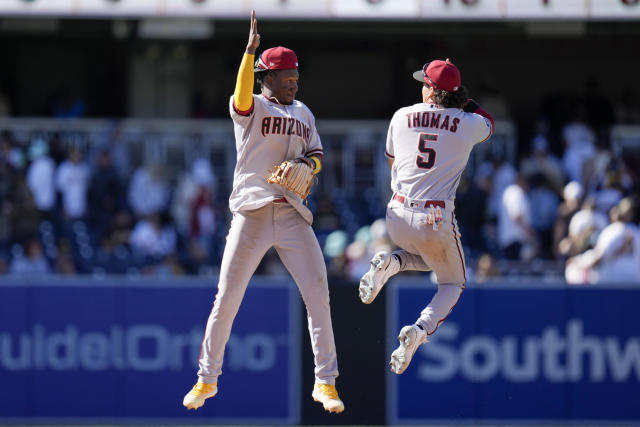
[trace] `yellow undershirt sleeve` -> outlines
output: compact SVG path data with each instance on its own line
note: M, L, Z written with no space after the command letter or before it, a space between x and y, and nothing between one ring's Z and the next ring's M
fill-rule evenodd
M253 104L254 73L253 70L254 59L255 55L253 54L245 53L244 55L238 72L234 94L234 104L237 110L242 111L249 111Z

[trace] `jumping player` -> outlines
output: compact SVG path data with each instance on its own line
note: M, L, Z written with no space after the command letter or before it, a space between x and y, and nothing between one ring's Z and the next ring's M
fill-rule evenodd
M402 328L398 337L400 345L391 355L390 366L393 373L400 374L405 371L419 345L426 342L455 306L465 286L466 276L464 256L454 210L454 200L459 181L474 145L488 139L492 135L494 124L492 117L473 101L468 99L466 89L462 86L459 69L448 60L433 60L412 76L423 84L421 103L402 108L395 113L389 127L385 152L391 171L391 186L394 193L387 207L386 222L390 238L402 249L392 252L378 252L372 257L370 270L361 278L359 289L360 299L366 304L371 303L391 276L405 270L435 271L439 289L415 323Z
M199 361L198 382L184 398L183 405L190 409L200 408L206 399L215 396L225 348L232 326L250 278L268 249L274 247L296 282L307 309L308 324L315 364L315 383L312 397L323 404L325 410L338 413L344 411L344 405L338 396L335 386L338 369L330 312L327 274L322 251L311 227L312 215L299 197L278 185L267 183L268 171L285 160L296 159L307 162L317 174L321 170L322 147L311 111L294 97L298 90L298 62L295 52L282 46L265 50L254 65L254 56L260 40L257 30L257 20L252 10L248 44L240 66L234 94L230 100L230 114L234 122L237 156L233 187L229 202L233 216L221 264L217 295L207 323ZM261 87L261 95L253 95L254 72Z

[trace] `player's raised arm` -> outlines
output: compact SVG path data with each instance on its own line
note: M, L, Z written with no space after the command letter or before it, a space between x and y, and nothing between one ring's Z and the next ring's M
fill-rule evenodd
M253 106L253 99L254 77L253 67L256 49L260 46L260 36L257 29L257 21L254 10L251 11L251 20L250 29L247 46L238 72L234 96L234 107L237 113L247 115L251 113Z

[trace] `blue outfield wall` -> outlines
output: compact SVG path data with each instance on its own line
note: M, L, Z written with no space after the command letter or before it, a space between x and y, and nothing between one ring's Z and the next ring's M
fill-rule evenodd
M541 286L537 284L518 283L514 285L472 285L466 289L451 315L430 338L430 342L420 347L407 371L401 375L387 374L387 422L394 425L429 424L444 420L470 424L542 422L592 421L607 424L640 422L640 287L591 287ZM435 285L424 286L424 281L397 280L387 290L387 355L397 346L397 333L403 325L413 323L436 291Z
M285 280L256 278L251 282L235 322L226 353L218 396L198 411L187 411L182 405L183 396L196 382L197 362L205 325L215 294L215 281L147 281L78 279L61 281L0 280L0 386L3 396L0 400L0 424L35 421L74 423L107 421L139 423L274 424L297 424L300 419L300 368L299 296L296 288Z
M0 277L0 424L78 423L123 424L300 424L378 424L385 422L398 425L547 423L566 425L584 421L605 425L624 423L640 426L640 287L575 287L528 284L470 285L446 322L417 353L409 369L400 377L390 373L386 364L397 343L396 335L402 325L412 323L436 291L423 280L394 279L372 305L362 305L357 296L357 283L335 284L332 288L332 313L340 366L339 389L348 409L342 414L329 416L309 397L313 381L312 362L298 290L290 280L253 278L237 317L225 356L220 393L198 411L185 411L180 402L195 381L202 334L215 294L215 281L191 280L154 281L117 279L17 280ZM382 323L385 299L387 305L386 338ZM362 384L380 384L375 390L363 388ZM302 372L301 353L308 359ZM386 400L382 392L386 374Z

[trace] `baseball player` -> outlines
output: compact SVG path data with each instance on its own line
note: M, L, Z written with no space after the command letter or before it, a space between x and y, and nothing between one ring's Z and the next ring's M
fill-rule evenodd
M322 147L311 110L295 98L298 88L298 61L294 51L281 46L265 50L254 65L254 56L260 42L255 11L252 11L249 39L239 70L234 94L230 100L230 114L234 124L237 155L233 186L229 201L229 207L233 214L221 265L217 294L207 323L199 360L198 382L184 398L183 405L190 409L197 409L217 393L224 351L235 318L250 278L268 249L274 247L296 282L306 306L308 324L315 364L315 383L312 397L323 404L325 411L339 413L345 409L335 387L338 368L330 312L327 274L322 251L311 227L312 215L303 203L302 198L282 185L269 183L269 170L285 160L296 159L314 174L321 170ZM253 95L254 73L261 87L261 95Z
M468 99L466 89L462 87L460 73L457 67L448 59L432 61L413 74L414 78L423 83L421 103L399 109L394 115L389 126L385 152L391 171L391 186L394 193L387 207L386 222L390 238L402 249L392 252L378 252L372 257L370 270L361 278L359 289L360 298L366 304L371 303L391 276L403 270L434 271L437 277L438 290L415 323L402 328L398 337L400 345L391 355L390 366L393 373L400 374L406 370L418 346L427 341L427 337L435 332L439 325L449 314L457 302L465 286L466 276L464 256L454 210L454 199L460 179L474 145L488 139L492 135L494 124L492 117L473 101Z

